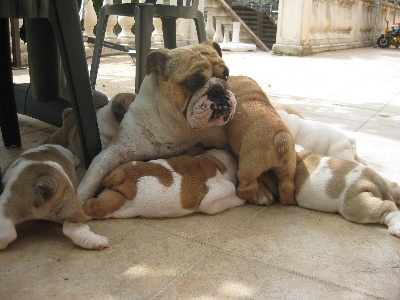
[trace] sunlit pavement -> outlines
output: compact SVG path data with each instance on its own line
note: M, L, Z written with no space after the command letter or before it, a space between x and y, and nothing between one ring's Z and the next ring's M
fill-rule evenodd
M384 225L362 225L348 222L340 216L276 204L269 207L261 207L248 204L213 216L198 214L172 219L132 219L88 221L92 230L109 238L111 248L100 251L82 250L64 236L60 225L42 221L27 222L17 227L18 238L0 253L0 299L9 299L254 299L400 299L400 239L390 235ZM275 56L270 53L222 53L232 75L247 75L257 80L271 99L294 106L305 118L325 122L354 133L360 155L367 159L367 164L391 180L400 181L400 50L394 48L382 49L373 47L316 54L308 57ZM110 98L118 92L133 92L135 67L128 55L102 57L96 89L103 92ZM41 143L56 128L25 116L19 116L24 150ZM0 162L1 168L22 149L5 149L1 142ZM29 82L28 70L16 70L14 74L14 83Z

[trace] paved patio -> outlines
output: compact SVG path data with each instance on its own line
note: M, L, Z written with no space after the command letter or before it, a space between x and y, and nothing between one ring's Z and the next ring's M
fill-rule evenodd
M361 225L348 222L340 216L276 204L269 207L259 207L248 204L213 216L198 214L176 219L132 219L88 221L92 230L108 237L112 248L101 251L82 250L64 236L60 225L42 221L27 222L17 227L18 237L5 251L0 252L0 299L400 299L400 239L391 236L384 225ZM391 180L400 182L400 49L364 48L316 54L308 57L273 56L269 53L223 53L231 75L247 75L257 80L271 98L291 105L302 113L306 118L326 122L355 133L359 151L369 165ZM111 97L118 92L133 91L134 67L129 56L103 57L100 66L97 89ZM23 149L36 146L56 128L33 119L20 116ZM5 149L1 140L0 147L0 163L2 167L22 149ZM14 71L14 82L28 82L27 70Z

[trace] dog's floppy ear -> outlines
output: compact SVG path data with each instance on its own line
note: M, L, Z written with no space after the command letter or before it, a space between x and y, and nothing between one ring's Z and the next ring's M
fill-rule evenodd
M206 41L201 43L204 45L205 45L209 46L215 50L222 59L222 51L220 45L218 43L211 41Z
M149 74L154 73L155 75L159 75L163 74L166 61L168 60L168 56L169 50L165 49L160 49L152 51L147 55L146 60L146 75L151 75Z

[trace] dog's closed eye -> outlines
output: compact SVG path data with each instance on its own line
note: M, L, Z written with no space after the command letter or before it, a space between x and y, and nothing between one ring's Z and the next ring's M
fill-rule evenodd
M197 72L197 73L187 78L183 83L190 91L194 91L201 87L204 84L205 80L204 76L200 73L202 72Z

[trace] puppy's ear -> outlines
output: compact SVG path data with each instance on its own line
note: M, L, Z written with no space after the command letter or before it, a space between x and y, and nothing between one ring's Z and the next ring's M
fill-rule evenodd
M111 110L117 120L118 120L119 124L122 120L129 107L129 106L133 101L136 96L136 94L130 93L119 93L112 98Z
M152 51L147 55L146 60L146 75L151 75L149 74L154 73L155 75L159 75L163 74L166 61L168 60L168 56L169 50L164 49L161 49Z
M211 41L206 41L201 44L203 44L209 46L215 50L222 59L222 51L220 45L218 43Z

